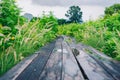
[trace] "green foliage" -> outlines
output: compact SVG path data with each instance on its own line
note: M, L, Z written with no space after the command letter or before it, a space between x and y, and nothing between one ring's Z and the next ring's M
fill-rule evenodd
M12 33L14 34L18 31L15 29L15 25L19 24L23 24L25 20L25 18L20 16L20 8L17 7L15 3L15 0L1 0L0 7L1 8L0 11L0 24L4 25L2 26L7 26L11 28Z
M111 6L106 8L104 12L105 12L106 15L111 15L115 13L120 13L120 4L115 4Z
M120 30L120 14L117 13L111 16L109 16L104 18L104 24L106 28L107 26L110 31Z
M116 39L114 37L109 39L105 42L105 43L104 47L103 52L109 56L115 58L117 55L116 51L115 53L116 47L115 42L112 40Z
M117 57L116 55L115 59L120 61L120 40L118 39L113 39L114 42L116 46L116 50L114 51L117 53ZM120 33L120 32L119 31L119 33Z
M65 16L69 18L70 22L81 23L82 21L82 12L80 7L78 6L71 6L65 15Z
M58 19L58 24L61 25L66 24L67 23L66 19Z
M47 28L52 28L52 32L53 30L56 34L57 30L58 32L57 28L58 24L57 20L53 15L51 12L47 15L43 14L43 15L40 19L40 25L41 23L43 27L44 26L47 30Z
M1 10L1 15L0 22L1 22L3 26L8 26L12 28L15 27L13 26L17 24L20 12L20 9L15 5L15 1L13 0L2 0L1 4L0 5L2 9Z

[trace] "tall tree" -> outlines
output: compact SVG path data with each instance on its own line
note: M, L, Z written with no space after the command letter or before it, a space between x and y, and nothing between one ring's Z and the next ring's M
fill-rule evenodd
M57 20L59 25L67 24L66 23L66 19L59 19Z
M71 6L65 15L65 16L69 18L70 22L81 23L82 21L82 12L80 7L78 6Z
M105 12L106 15L111 15L115 13L120 13L120 4L115 4L111 6L106 8L104 12Z

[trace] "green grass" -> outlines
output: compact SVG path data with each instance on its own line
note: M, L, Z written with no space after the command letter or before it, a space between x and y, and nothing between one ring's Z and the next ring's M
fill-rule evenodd
M42 46L43 46L54 39L55 39L56 35L55 35L53 30L52 32L52 28L47 28L47 29L43 26L44 25L40 26L40 24L38 20L34 22L30 22L23 24L25 25L19 26L21 25L17 25L16 28L18 30L17 34L12 34L12 32L9 32L9 34L5 35L1 33L0 42L0 50L1 48L0 55L0 75L1 75L7 71L16 64L27 56L28 56L32 54L36 51ZM40 29L40 27L42 27L44 28ZM1 29L4 28L3 26Z

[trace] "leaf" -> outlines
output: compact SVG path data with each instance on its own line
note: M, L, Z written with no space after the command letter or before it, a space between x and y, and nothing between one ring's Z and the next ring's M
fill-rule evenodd
M6 26L5 26L0 29L5 30L10 30L11 32L11 28Z
M0 37L5 37L5 35L1 33L0 32Z

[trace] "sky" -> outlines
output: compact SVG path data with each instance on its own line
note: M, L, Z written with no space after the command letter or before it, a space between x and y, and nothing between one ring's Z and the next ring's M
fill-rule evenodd
M30 13L34 16L38 16L42 15L43 11L47 13L46 14L50 12L51 11L52 11L54 15L58 18L63 18L68 19L65 16L66 11L68 10L70 6L75 5L80 7L82 12L83 12L83 14L82 18L85 22L86 21L90 19L93 19L94 20L98 18L104 14L105 7L108 7L116 3L120 3L120 0L17 0L17 4L21 9L22 7L22 16L25 13Z

